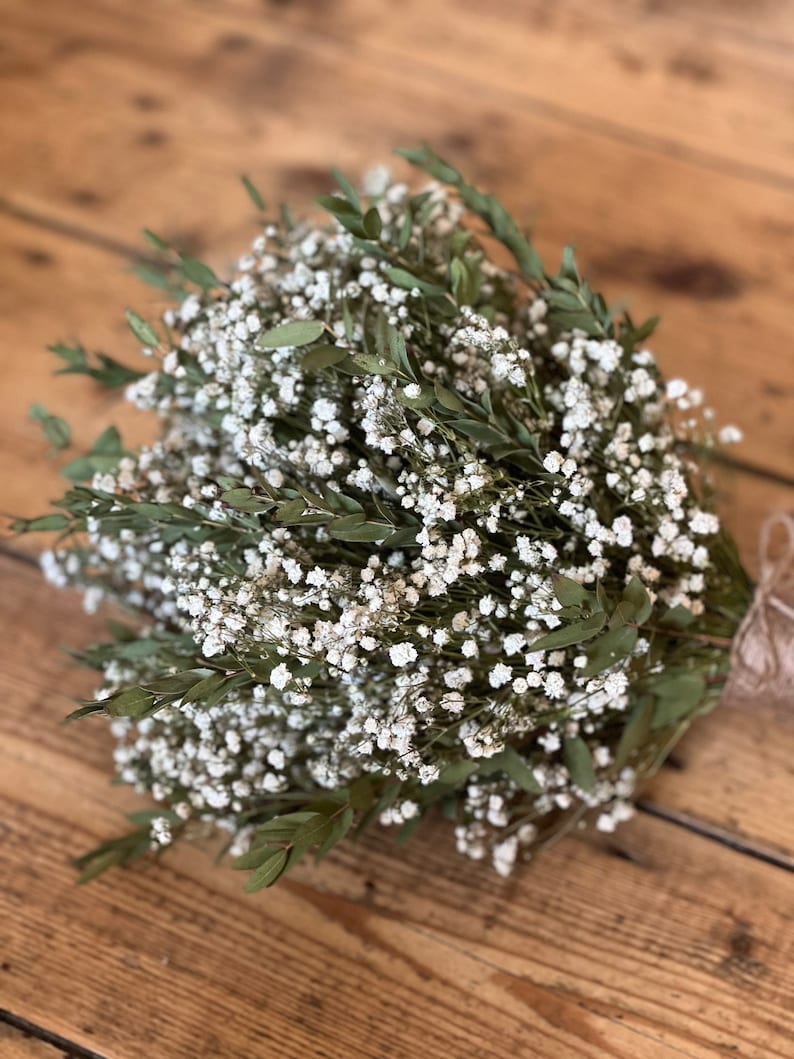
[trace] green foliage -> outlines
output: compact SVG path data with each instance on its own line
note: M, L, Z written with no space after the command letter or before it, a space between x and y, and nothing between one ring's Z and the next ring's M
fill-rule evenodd
M91 450L87 455L80 457L66 465L60 472L66 477L76 482L87 480L97 473L103 473L112 472L117 466L119 461L126 453L121 441L120 435L117 429L111 425L96 440Z
M702 673L668 669L663 675L648 683L656 699L656 707L653 717L653 729L663 728L678 722L691 713L704 698L705 684Z
M266 205L264 200L260 193L247 175L242 175L241 181L249 197L258 211L263 212L266 210Z
M581 278L572 248L565 247L558 272L547 272L531 240L497 200L467 183L455 168L426 147L399 153L453 190L463 203L513 255L517 269L495 284L483 243L467 224L441 235L441 253L428 253L437 193L414 194L396 220L388 202L360 195L342 173L334 173L340 192L317 200L348 234L343 242L375 260L386 282L402 290L411 325L402 330L376 296L343 295L338 316L288 320L265 299L255 307L266 329L248 341L248 352L297 349L307 394L327 391L349 403L361 376L378 375L393 386L395 417L422 412L439 431L444 464L454 468L478 460L494 477L484 488L489 506L520 488L522 501L511 516L532 539L553 544L568 576L554 576L550 610L561 622L509 659L527 727L506 737L495 724L497 753L467 757L459 731L487 716L495 700L484 657L460 714L432 715L422 752L441 769L433 783L379 772L364 773L341 790L320 789L312 780L307 752L290 774L288 789L267 794L258 789L233 815L236 826L254 830L251 847L234 865L251 874L245 888L249 893L270 887L311 854L319 861L349 834L359 834L393 806L402 843L436 807L451 820L466 822L463 797L468 784L505 792L530 820L541 801L544 759L533 737L546 726L563 736L560 756L583 803L604 777L614 782L626 765L647 776L691 718L714 703L725 651L701 629L731 635L733 612L741 609L727 589L702 620L685 607L668 608L625 570L606 569L603 582L575 581L581 554L574 550L575 526L550 513L565 475L549 473L542 462L559 421L559 408L548 398L548 382L567 372L551 355L553 337L573 329L619 342L627 358L654 329L656 317L636 326L628 313L618 314ZM111 484L88 485L95 475L113 473L127 452L112 426L62 472L74 483L50 515L17 521L16 532L55 531L80 542L96 519L105 538L205 545L229 583L244 575L247 558L274 529L310 558L317 544L339 584L369 560L418 547L419 517L400 503L400 480L387 459L377 463L378 492L355 487L341 474L333 486L286 472L277 488L259 467L219 462L226 472L211 480L207 501L188 505ZM166 619L145 630L111 622L109 639L74 655L102 673L113 663L130 681L102 698L81 702L68 719L99 715L139 722L173 706L206 711L269 680L285 657L280 645L252 638L217 656ZM426 368L467 306L491 322L508 322L491 355L522 352L517 310L527 286L547 303L548 343L538 342L538 373L510 394L494 380L457 393L454 374ZM608 672L629 677L628 704L601 703L598 725L581 724L565 699L527 690L536 672L524 653L567 652L561 656L586 681ZM198 312L207 314L230 290L208 266L147 229L143 237L163 260L136 266L142 278L176 297L196 287ZM79 859L83 880L149 852L152 821L163 816L178 834L184 823L166 809L131 816L135 830ZM82 374L109 387L122 387L144 376L101 353L89 356L82 346L55 345L64 373ZM288 689L320 689L333 717L343 684L338 671L303 649L289 660ZM205 369L168 332L127 309L129 328L144 346L178 357L179 377L198 387L206 383ZM36 404L30 413L55 449L67 448L72 436L66 422ZM470 605L457 588L420 616L429 627ZM631 508L622 493L605 491L591 500L604 525ZM183 390L170 372L159 377L156 399L178 417ZM463 494L446 529L452 534L476 524L474 502ZM284 208L273 254L288 259L295 222ZM273 423L273 433L290 445L298 432L290 413ZM486 566L470 576L481 598L491 593L496 579ZM241 181L255 208L264 215L266 204L247 176ZM593 754L604 743L614 752L610 765L595 764ZM356 458L368 456L363 430L351 443ZM325 621L327 611L306 595L312 620ZM531 642L537 613L535 600L524 612ZM368 692L385 676L373 665ZM224 413L220 406L206 413L214 427ZM521 572L513 550L506 570ZM294 417L307 414L308 396Z
M484 761L479 767L479 773L484 776L491 775L496 772L502 772L518 785L521 790L534 793L540 793L542 789L525 759L518 751L511 747L508 747Z
M14 533L43 532L66 530L69 526L69 520L66 516L59 514L52 514L48 515L27 519L18 519L13 522L11 528Z
M160 341L156 332L153 327L131 308L127 308L125 312L130 329L136 338L147 347L157 347Z
M334 345L319 345L312 348L303 356L302 367L304 371L318 371L338 364L348 356L348 349Z
M607 618L603 612L597 612L587 617L556 629L534 641L531 646L532 651L553 650L582 643L590 639L603 628Z
M180 257L180 266L183 277L189 282L201 288L202 291L207 292L221 284L212 270L204 263L190 256L183 254Z
M533 281L541 281L544 275L541 259L530 243L504 208L493 196L483 194L463 180L461 174L428 147L417 149L402 149L397 152L414 165L423 169L441 182L455 187L466 206L485 221L496 238L512 252L523 275Z
M596 775L590 750L586 742L578 736L563 739L563 754L566 766L574 783L584 791L591 791L596 783Z
M257 342L257 348L264 349L271 349L285 347L302 347L316 341L324 333L325 325L318 321L302 320L287 323L274 328L259 336Z
M31 406L29 414L31 420L40 424L45 436L55 450L61 450L69 447L71 440L71 429L65 420L57 416L48 413L42 405L37 403Z
M395 286L409 290L416 289L428 297L444 297L447 293L446 289L436 284L428 282L399 267L390 267L384 271L386 276Z
M147 855L151 849L150 829L148 820L128 834L101 844L91 851L75 859L73 863L80 872L78 879L78 884L84 884L94 879L112 867L122 867ZM165 811L155 815L159 816L174 817ZM133 814L133 818L141 815Z
M359 780L349 788L332 794L325 802L315 803L316 807L273 816L257 828L249 851L236 859L233 864L234 869L254 872L243 889L250 893L272 886L280 878L295 867L308 853L313 852L318 863L350 832L356 819L356 813L370 808L375 796L370 779L362 777L366 784L366 789Z
M81 345L69 346L58 343L48 348L66 364L55 374L82 374L109 388L118 388L129 384L142 377L145 373L134 370L122 364L104 353L94 353L95 363L92 363L86 351Z

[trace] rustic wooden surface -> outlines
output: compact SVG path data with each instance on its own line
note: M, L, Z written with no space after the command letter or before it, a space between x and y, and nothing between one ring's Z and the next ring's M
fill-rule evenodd
M128 275L142 224L184 241L220 267L244 246L254 219L236 176L248 171L267 195L300 205L324 186L330 163L356 170L399 145L425 138L498 194L531 226L545 255L574 240L590 277L641 315L661 310L665 321L655 343L665 370L704 385L721 418L742 425L748 437L723 473L725 515L751 568L758 526L769 511L794 507L794 137L794 2L716 0L489 0L406 0L398 5L364 0L0 0L0 476L4 509L32 515L59 484L25 409L34 399L70 416L81 444L119 418L132 438L147 431L104 394L72 378L53 382L47 342L75 338L126 357L134 353L121 308L153 309L153 296ZM196 847L76 889L67 857L116 831L135 796L108 785L110 741L101 722L60 728L68 696L88 693L91 683L58 649L98 631L73 597L46 589L31 560L31 542L4 542L0 559L0 994L0 1057L135 1059L363 1059L739 1057L791 1057L794 1034L794 721L769 711L722 709L696 726L645 793L638 816L615 836L571 838L507 881L455 857L447 831L427 824L404 852L376 834L254 898L241 896L239 879Z

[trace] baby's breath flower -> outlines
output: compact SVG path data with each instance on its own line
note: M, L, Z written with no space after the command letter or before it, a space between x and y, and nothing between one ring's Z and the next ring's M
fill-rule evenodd
M344 198L326 198L334 223L266 224L227 285L193 266L200 289L165 314L168 332L153 370L126 376L128 400L161 416L162 435L132 456L107 432L85 459L87 485L65 507L84 537L41 558L52 583L81 585L89 610L111 598L141 616L141 631L86 653L105 678L89 711L112 707L118 776L163 805L145 831L143 846L165 846L194 818L228 830L236 854L245 853L261 825L289 804L304 815L330 803L328 832L366 805L385 826L406 826L442 797L455 816L457 848L507 875L540 834L594 809L598 829L608 832L629 815L634 785L712 692L702 679L724 671L724 653L708 642L731 636L746 600L744 575L725 566L724 536L680 443L713 444L714 426L683 379L662 383L652 353L636 347L649 332L609 315L566 257L560 276L548 278L518 229L508 239L530 288L483 256L472 241L459 199L436 184L418 199L379 168L367 178L365 205L345 183ZM152 349L157 332L133 314L136 333ZM716 432L722 443L739 440L735 427ZM423 154L432 173L450 173Z

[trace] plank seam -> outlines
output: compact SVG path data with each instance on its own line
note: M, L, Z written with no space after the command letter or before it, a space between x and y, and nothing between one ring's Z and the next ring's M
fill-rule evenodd
M106 250L133 263L141 263L158 264L157 260L123 242L102 235L90 229L68 223L30 209L16 205L11 199L0 197L0 211L23 223L42 228L71 239ZM772 469L763 468L751 462L717 453L713 456L714 460L725 467L745 473L755 478L768 481L794 489L794 476Z
M717 462L728 468L746 473L754 477L761 478L787 487L794 488L794 476L771 469L765 469L743 459L718 453L712 457Z
M0 1009L0 1021L5 1023L26 1035L63 1050L65 1056L69 1059L107 1059L107 1057L97 1052L75 1043L64 1037L4 1009Z
M664 1041L655 1033L653 1022L647 1030L628 1022L620 1015L616 1016L600 1008L594 997L587 999L579 995L569 993L564 987L552 984L543 984L535 981L526 974L518 973L471 949L456 943L454 939L445 932L425 928L417 924L406 924L413 933L442 945L453 952L474 960L495 973L518 982L525 982L546 995L559 997L568 1004L579 1007L591 1014L655 1044L664 1046L678 1054L695 1059L694 1053L685 1050L681 1047ZM562 1024L550 1023L554 1030L562 1029ZM553 1040L557 1040L547 1030L545 1034ZM545 1032L536 1028L536 1032Z
M716 153L681 143L668 137L643 133L611 120L588 115L569 107L506 87L490 90L488 81L480 77L459 74L457 83L491 98L502 96L552 122L657 154L745 181L771 187L790 193L794 192L794 178L765 167L733 160ZM350 42L331 33L314 31L303 24L300 28L301 37L338 57L341 49L348 47ZM447 85L455 86L449 73L432 62L411 56L411 72L419 71L436 86L439 74ZM378 55L400 63L406 59L404 52L370 43L366 52L374 57L376 66ZM270 29L281 43L293 43L295 27L290 24L275 26L271 24ZM250 23L252 16L235 5L240 17ZM374 64L362 53L359 57L365 67Z
M652 801L641 799L634 803L639 811L741 854L790 873L794 873L794 856L757 846L738 835L709 822L679 811L666 808Z
M4 540L0 540L0 555L14 561L19 562L25 565L39 569L39 562L36 556L17 550L11 546Z
M158 263L154 258L137 248L88 228L51 217L46 214L19 205L7 197L0 197L0 211L16 220L52 231L68 238L94 246L137 263Z

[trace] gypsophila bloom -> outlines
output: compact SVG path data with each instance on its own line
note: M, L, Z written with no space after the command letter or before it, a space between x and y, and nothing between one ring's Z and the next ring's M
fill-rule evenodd
M665 384L644 342L650 330L613 317L581 279L567 250L558 276L548 276L519 230L428 152L414 159L454 185L451 191L435 183L415 194L378 170L368 179L364 204L351 192L325 199L332 223L267 222L227 283L190 258L175 261L189 288L156 329L131 313L133 331L155 355L143 374L116 366L131 401L161 417L161 435L134 453L109 431L72 471L77 484L60 505L67 539L41 561L54 585L79 584L92 611L106 598L128 608L133 624L115 626L113 642L87 649L85 659L102 673L96 699L82 710L111 715L119 777L160 804L140 834L102 848L102 866L166 845L192 825L210 823L227 830L240 865L254 870L251 886L269 885L308 850L327 850L361 817L412 830L436 803L453 819L456 848L474 859L489 858L502 876L551 834L589 815L604 832L628 817L635 784L656 766L693 715L713 704L728 663L725 647L747 604L750 590L690 453L715 442L713 425L694 413L702 398L679 379ZM521 277L492 263L468 229L456 187L515 253Z

